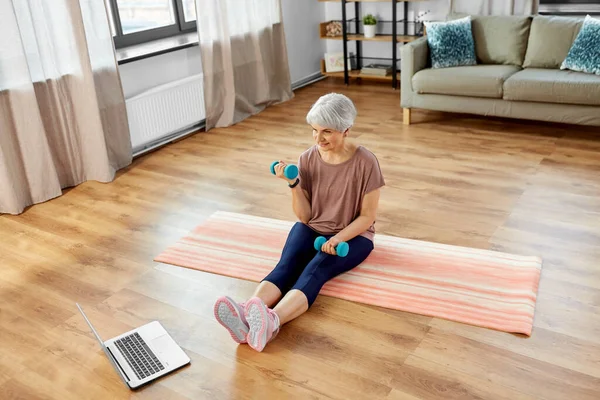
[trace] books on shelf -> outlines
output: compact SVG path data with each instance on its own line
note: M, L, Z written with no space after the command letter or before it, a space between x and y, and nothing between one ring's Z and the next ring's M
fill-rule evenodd
M360 74L364 75L379 76L389 76L392 72L392 66L387 64L370 64L361 68Z

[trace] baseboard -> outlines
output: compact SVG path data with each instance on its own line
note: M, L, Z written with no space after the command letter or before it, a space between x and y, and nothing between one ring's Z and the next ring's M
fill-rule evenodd
M182 139L186 136L193 134L196 132L205 128L205 120L203 120L198 123L185 129L168 136L162 138L153 143L150 143L138 149L134 149L133 158L135 158L143 155L168 144Z
M292 83L292 89L293 91L311 84L326 78L326 76L323 76L320 71L317 71L312 74L305 77L297 81Z

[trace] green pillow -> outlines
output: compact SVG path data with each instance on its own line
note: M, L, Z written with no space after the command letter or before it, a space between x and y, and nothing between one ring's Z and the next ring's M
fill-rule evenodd
M581 29L569 51L568 55L561 65L561 69L567 69L580 72L592 73L600 75L600 20L587 15L584 21Z
M559 69L562 63L566 58L571 47L580 30L583 23L583 18L538 15L533 18L531 26L523 68L536 68Z
M430 50L432 64L432 68L442 68L460 66L476 65L477 63L475 52L475 47L471 27L471 16L447 22L424 22L426 28L428 45Z
M513 65L522 66L526 53L532 17L528 16L514 15L509 16L505 15L471 15L473 37L475 44L476 57L478 64ZM455 20L468 14L451 13L448 17L449 20Z

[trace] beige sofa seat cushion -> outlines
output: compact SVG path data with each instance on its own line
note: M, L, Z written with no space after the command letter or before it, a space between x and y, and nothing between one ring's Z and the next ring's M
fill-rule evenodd
M421 70L414 75L412 81L413 90L418 93L440 94L464 96L492 98L502 98L503 94L503 85L506 79L521 70L518 66L504 65L478 65L476 66L465 66L435 69L431 68Z
M567 56L570 49L582 26L583 20L582 18L555 16L535 16L531 25L531 30L528 43L527 50L523 67L546 68L553 68L558 69Z
M515 65L522 66L525 58L532 19L530 16L497 16L471 15L472 21L472 30L475 43L476 53L478 63L483 64L492 64ZM469 14L453 13L448 16L449 21L464 17Z
M592 74L563 70L529 68L516 73L505 81L503 99L508 100L585 105L600 105L600 76Z

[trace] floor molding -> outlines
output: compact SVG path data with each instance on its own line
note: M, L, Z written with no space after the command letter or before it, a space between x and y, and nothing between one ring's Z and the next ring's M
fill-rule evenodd
M317 82L321 80L326 78L326 76L323 76L320 71L318 71L308 76L297 81L292 83L292 90L294 91L301 88Z

